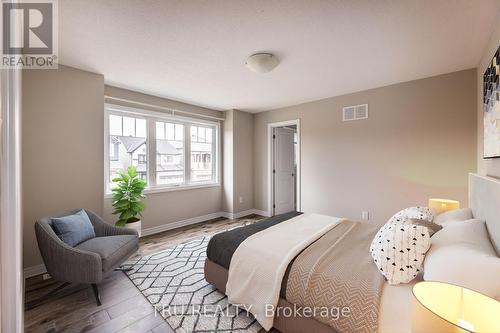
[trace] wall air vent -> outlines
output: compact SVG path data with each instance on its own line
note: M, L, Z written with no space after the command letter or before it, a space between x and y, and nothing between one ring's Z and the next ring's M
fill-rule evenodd
M360 104L362 105L358 105L343 107L343 121L351 121L356 120L367 119L368 117L368 104Z

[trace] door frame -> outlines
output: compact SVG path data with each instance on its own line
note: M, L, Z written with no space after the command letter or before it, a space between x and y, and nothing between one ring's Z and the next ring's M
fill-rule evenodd
M1 69L0 74L1 135L0 174L1 181L0 188L0 260L2 264L0 271L0 312L1 320L0 331L18 333L23 332L23 320L24 316L23 303L23 289L24 285L22 263L21 174L21 84L22 74L21 69Z
M279 122L269 123L267 128L268 160L267 170L268 180L268 212L270 216L274 216L275 211L273 205L274 191L273 172L272 174L274 157L273 140L272 133L274 128L288 126L292 125L296 125L297 131L297 154L296 158L297 162L296 179L296 207L297 211L301 211L301 142L300 119L296 119L292 120L288 120Z

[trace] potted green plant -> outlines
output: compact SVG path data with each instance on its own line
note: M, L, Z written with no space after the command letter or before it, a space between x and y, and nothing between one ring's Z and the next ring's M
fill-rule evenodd
M147 185L145 181L139 177L135 166L129 166L127 172L119 171L117 175L119 176L111 180L118 186L112 189L112 204L114 208L113 214L117 215L119 214L118 220L116 223L117 226L125 227L136 230L141 237L141 221L142 213L145 207L143 200L145 197L143 193Z

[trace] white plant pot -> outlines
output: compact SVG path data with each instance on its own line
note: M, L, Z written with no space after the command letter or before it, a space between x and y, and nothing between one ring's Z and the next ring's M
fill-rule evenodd
M127 223L125 226L125 228L131 229L136 231L138 232L138 236L141 237L141 233L142 221L141 220L131 223Z

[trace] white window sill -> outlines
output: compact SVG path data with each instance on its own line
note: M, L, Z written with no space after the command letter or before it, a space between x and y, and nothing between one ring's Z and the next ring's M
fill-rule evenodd
M216 187L220 187L222 185L219 183L199 183L201 184L180 185L176 186L160 187L148 188L144 190L144 194L154 194L159 193L179 191L199 189L206 188ZM112 198L112 193L106 193L104 196L105 199L109 199Z

